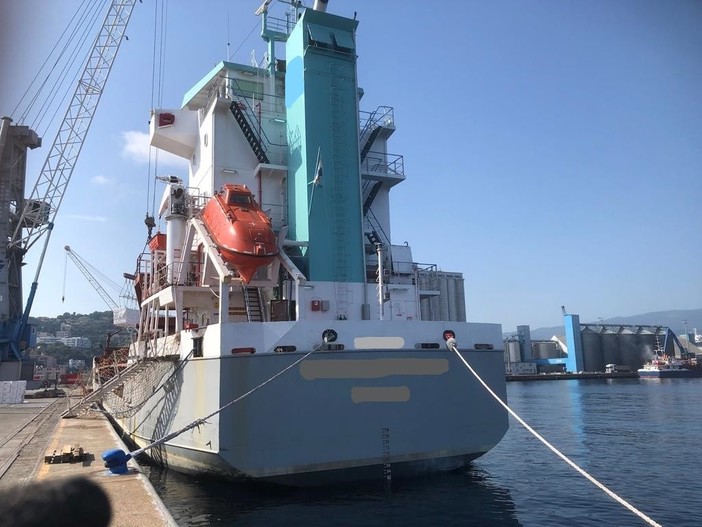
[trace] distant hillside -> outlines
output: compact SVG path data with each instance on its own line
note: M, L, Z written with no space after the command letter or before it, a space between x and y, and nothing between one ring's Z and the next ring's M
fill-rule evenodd
M702 308L691 310L673 310L647 313L636 315L615 317L608 319L603 319L601 323L608 324L639 325L658 325L670 327L677 335L684 333L684 327L683 320L687 320L688 331L692 331L695 327L702 334ZM554 335L564 335L564 330L563 326L553 326L555 327L535 328L531 328L531 335L532 339L549 339ZM597 320L588 320L581 318L581 323L585 323L600 322ZM517 332L508 332L510 336Z
M29 317L29 322L38 333L46 333L53 336L66 325L70 325L70 336L89 338L92 345L88 348L71 348L60 343L50 344L39 344L34 352L55 356L61 365L71 359L85 359L89 364L93 357L103 352L108 333L113 335L110 342L111 346L123 346L129 343L129 333L113 325L113 315L111 311L106 311L87 314L65 313L54 318L50 317Z

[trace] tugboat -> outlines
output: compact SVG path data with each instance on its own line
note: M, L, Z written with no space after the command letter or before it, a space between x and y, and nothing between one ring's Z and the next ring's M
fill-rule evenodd
M638 371L639 378L681 378L702 377L702 365L699 364L696 358L677 359L666 355L662 355L648 361Z

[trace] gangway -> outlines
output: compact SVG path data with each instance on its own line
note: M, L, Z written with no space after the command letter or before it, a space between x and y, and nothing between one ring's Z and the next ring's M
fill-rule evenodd
M73 417L84 409L89 407L94 403L100 402L105 394L111 393L117 389L130 379L135 377L150 365L151 360L147 358L133 363L110 379L101 386L83 398L76 404L70 407L61 414L62 417Z

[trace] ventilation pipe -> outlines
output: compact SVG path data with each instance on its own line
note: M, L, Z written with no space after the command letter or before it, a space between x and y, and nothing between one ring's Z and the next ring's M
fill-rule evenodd
M313 7L314 10L318 11L325 12L327 8L328 0L315 0Z

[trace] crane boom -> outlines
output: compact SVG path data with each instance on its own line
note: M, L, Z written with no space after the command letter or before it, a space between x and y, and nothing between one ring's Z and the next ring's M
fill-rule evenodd
M70 258L105 302L111 310L116 311L119 307L117 303L116 303L89 270L84 260L72 250L70 246L66 245L64 248L68 257Z
M37 288L39 276L55 219L85 140L137 0L112 0L100 30L94 42L72 98L30 197L26 199L11 192L11 182L0 181L0 210L10 210L8 235L0 247L0 297L10 305L9 311L0 322L0 361L8 359L21 359L21 352L29 346L31 329L28 320ZM22 268L27 251L45 234L44 244L26 305L22 310ZM1 160L6 154L5 141L9 120L3 119ZM21 183L24 189L24 177Z

